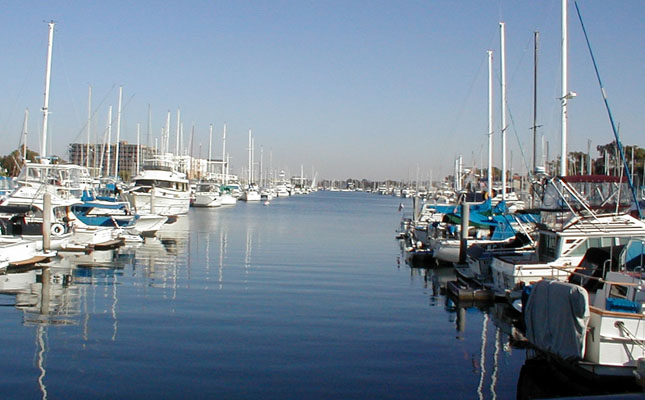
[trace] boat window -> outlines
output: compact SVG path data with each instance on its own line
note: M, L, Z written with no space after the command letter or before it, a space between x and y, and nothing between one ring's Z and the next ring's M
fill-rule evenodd
M154 183L154 181L152 180L145 180L141 179L135 181L135 186L144 187L151 187Z
M589 238L587 239L588 243L588 248L597 248L602 247L601 242L601 238L597 237L592 237L594 238Z
M589 247L588 246L588 241L586 240L582 240L579 245L571 250L567 255L576 257L579 256L584 256L584 255ZM575 240L567 240L567 243L575 242Z
M628 288L626 286L614 285L616 284L612 285L611 286L609 297L620 298L626 298Z
M555 260L557 252L558 243L558 239L556 236L542 233L540 235L538 249L538 257L541 262L547 262Z
M54 213L56 220L62 220L67 214L66 208L64 207L55 207L54 209Z
M601 247L608 247L613 246L615 241L613 237L604 237L602 238L601 239Z
M29 168L27 171L28 179L40 180L40 171L37 169L33 168Z

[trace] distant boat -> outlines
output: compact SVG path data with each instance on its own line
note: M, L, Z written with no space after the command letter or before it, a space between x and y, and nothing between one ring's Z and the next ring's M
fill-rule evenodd
M244 191L240 197L240 199L249 202L261 201L261 195L255 186L252 185Z
M131 203L138 213L154 213L166 216L173 216L187 214L190 206L190 185L184 174L175 170L174 163L167 157L159 156L146 162L140 175L134 177L133 182L128 191L132 199Z
M220 197L220 185L214 182L201 182L197 184L194 195L195 199L192 206L199 207L218 207L222 205Z

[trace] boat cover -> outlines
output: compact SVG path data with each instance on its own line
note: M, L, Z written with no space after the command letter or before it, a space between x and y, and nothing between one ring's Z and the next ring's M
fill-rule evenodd
M526 327L526 335L531 344L544 351L557 355L566 360L578 360L583 358L585 347L585 335L589 318L588 293L584 288L570 283L550 280L541 280L534 285L524 310L524 316Z

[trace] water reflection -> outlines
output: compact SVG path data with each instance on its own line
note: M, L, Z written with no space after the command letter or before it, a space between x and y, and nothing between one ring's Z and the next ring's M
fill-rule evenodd
M70 275L48 266L37 268L31 268L24 270L13 270L0 277L0 293L15 296L15 308L23 312L23 326L36 326L35 339L35 360L38 371L37 384L43 399L47 398L48 394L45 382L46 372L46 356L48 348L47 329L48 325L72 325L77 324L76 318L80 313L79 301L80 295L78 288L74 286Z

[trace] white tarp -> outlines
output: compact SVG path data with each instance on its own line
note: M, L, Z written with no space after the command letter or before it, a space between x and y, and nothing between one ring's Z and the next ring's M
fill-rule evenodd
M543 280L536 283L533 287L524 310L524 315L527 339L535 346L541 350L555 354L567 360L583 359L585 347L585 335L589 317L588 293L584 288L570 283L550 280Z

